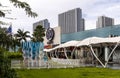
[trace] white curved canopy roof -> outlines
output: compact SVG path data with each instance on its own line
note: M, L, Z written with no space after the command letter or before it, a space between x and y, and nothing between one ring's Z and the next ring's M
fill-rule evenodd
M75 46L79 43L81 42L79 41L74 40L67 42L61 45L63 46L60 47L66 47Z
M73 46L79 47L80 46L86 46L94 44L107 43L116 43L120 42L120 37L104 38L98 37L89 37L91 38L87 38L81 41L77 41L75 40L69 41L65 43L61 44L60 45L55 47L51 49L44 49L44 51L49 52L57 49L60 48L68 47Z
M52 50L50 49L45 49L42 51L49 52Z
M91 38L87 38L83 40L78 44L76 45L77 47L82 46L90 45L92 43L93 44L98 43L104 38L96 37L89 37Z
M115 43L120 42L120 37L115 37L107 38L93 37L89 37L91 38L87 38L83 40L78 44L77 43L77 47L81 46L85 46L94 44L107 43Z
M55 47L51 49L45 49L44 51L48 52L51 51L55 50L59 48L63 48L72 46L76 46L79 42L80 44L80 41L72 40L73 41L69 41L65 43L61 44L60 45Z

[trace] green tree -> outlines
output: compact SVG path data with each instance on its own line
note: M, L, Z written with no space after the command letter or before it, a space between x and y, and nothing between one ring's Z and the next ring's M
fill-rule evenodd
M9 48L11 45L11 38L12 40L11 36L12 38L11 34L7 34L6 32L6 28L0 28L0 46L4 48L9 49Z
M27 38L31 38L31 36L27 34L31 32L27 31L24 32L24 30L18 29L17 34L16 32L15 36L19 42L22 40L27 41Z
M0 47L5 48L7 50L9 50L9 48L13 49L15 52L16 45L19 46L20 46L20 41L15 37L13 36L15 35L9 34L6 32L6 28L0 28Z
M35 12L34 13L28 3L17 0L8 0L16 7L18 7L24 9L27 15L32 17L36 17L37 15ZM4 11L6 10L0 10L0 17L5 17L5 12ZM0 6L4 6L1 4L0 2Z
M11 65L9 60L4 56L4 50L2 50L3 47L4 45L8 45L9 42L9 45L12 41L12 36L7 35L5 32L5 30L4 32L1 28L0 31L0 46L1 48L2 47L1 49L0 47L0 74L0 78L17 78L17 75L14 69L11 69ZM37 17L37 14L34 12L32 10L29 5L30 4L25 3L27 2L22 2L18 0L8 0L16 7L21 8L25 10L26 14L30 17ZM0 10L0 17L5 17L6 13L4 12L8 10ZM4 25L8 23L1 21L0 21L0 26L1 24ZM4 7L3 6L0 1L0 7ZM26 40L24 36L22 39ZM26 33L28 33L27 31Z
M12 37L11 43L11 47L14 51L15 53L16 49L16 46L19 46L20 48L20 44L19 40L16 39L18 38Z
M0 49L0 78L18 78L17 75L16 71L15 70L11 68L11 64L9 59L8 58L4 56L5 50L4 51L1 47Z
M24 10L29 17L37 17L38 15L34 12L32 10L29 4L28 3L17 0L7 0L11 2L10 3L14 4L12 5L16 7L16 8L20 8L24 9ZM0 10L0 17L5 17L6 16L6 12L9 12L9 14L11 10ZM5 21L0 21L0 24L3 25L8 25L10 23L3 22ZM4 7L5 6L1 4L1 3L0 1L0 7ZM9 6L8 5L8 7L9 7Z
M5 34L4 29L0 27L0 46L3 46L3 38Z
M42 27L44 26L38 25L35 30L34 29L32 41L37 42L43 42L44 41L43 37L45 36L45 29Z

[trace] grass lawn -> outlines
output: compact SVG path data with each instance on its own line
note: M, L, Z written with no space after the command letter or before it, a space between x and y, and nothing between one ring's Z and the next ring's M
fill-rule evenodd
M74 68L60 69L18 69L17 72L20 78L120 78L120 70L116 70L104 68L100 68L88 67L83 67L79 68Z

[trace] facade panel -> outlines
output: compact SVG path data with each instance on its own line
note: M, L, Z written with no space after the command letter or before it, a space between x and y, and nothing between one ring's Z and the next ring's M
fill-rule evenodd
M62 34L61 37L61 43L62 43L73 40L82 40L86 38L95 36L98 37L109 37L110 35L115 36L120 36L120 25L114 25L116 26L111 26L102 28L89 30L78 32L67 34Z

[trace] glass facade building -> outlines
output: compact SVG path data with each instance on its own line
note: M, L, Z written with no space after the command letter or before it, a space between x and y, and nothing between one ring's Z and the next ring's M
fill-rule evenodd
M104 16L100 16L99 18L98 16L98 19L96 23L96 28L101 28L110 26L114 26L114 19L109 17Z
M95 36L98 37L109 37L110 35L113 36L120 36L120 25L113 25L115 26L111 26L97 29L86 30L84 31L78 32L67 34L62 34L61 37L61 43L62 43L73 40L82 40L86 38Z
M66 12L62 13L58 15L58 24L61 28L61 34L65 34L77 32L84 31L84 21L85 21L82 17L82 10L80 8L77 8L70 10Z

